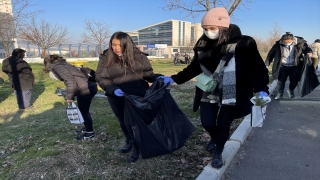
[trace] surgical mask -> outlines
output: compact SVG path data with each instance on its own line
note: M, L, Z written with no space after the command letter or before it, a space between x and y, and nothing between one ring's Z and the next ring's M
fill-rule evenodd
M204 31L205 35L210 39L218 39L219 34L219 30L214 30L212 31Z

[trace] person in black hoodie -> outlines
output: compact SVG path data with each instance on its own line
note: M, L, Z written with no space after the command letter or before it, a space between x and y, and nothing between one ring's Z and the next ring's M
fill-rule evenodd
M96 137L94 133L92 119L89 110L91 103L93 98L97 92L97 84L93 81L88 81L89 75L84 73L78 68L66 62L66 60L61 57L57 55L50 55L44 59L44 71L47 72L52 79L63 81L66 86L66 100L68 104L74 101L75 96L77 96L77 101L78 107L82 115L84 120L84 124L85 128L80 131L83 132L83 135L79 137L76 137L76 140L84 140Z
M165 76L164 79L171 84L175 82L181 84L195 77L203 72L208 71L212 74L217 85L214 90L208 92L196 87L196 93L194 101L194 112L200 107L201 124L209 134L211 139L206 149L212 153L212 160L211 165L215 168L219 168L223 167L222 154L226 142L229 136L230 127L233 120L242 117L251 113L251 108L253 104L250 101L254 93L260 93L267 97L269 80L267 70L261 57L258 51L256 43L252 37L248 36L242 35L238 26L230 23L230 18L225 8L213 8L206 13L201 22L204 33L197 42L194 48L195 55L190 65L177 74L171 76Z
M32 70L32 69L28 63L24 60L23 60L26 51L22 49L18 48L13 50L12 55L12 56L8 58L3 61L2 71L7 74L8 74L10 83L10 87L15 90L14 91L16 95L18 106L20 110L28 109L32 109L34 107L30 103L32 92L32 91L34 84L34 76Z
M285 83L288 77L290 78L290 82L289 87L287 91L289 97L294 99L294 90L296 87L300 78L302 67L303 56L307 56L312 57L312 51L306 42L302 37L295 36L287 31L281 38L280 40L275 43L269 52L265 61L266 68L267 68L274 59L274 62L272 68L272 75L275 80L278 80L277 85L277 94L275 98L277 101L283 97L283 92L285 87Z

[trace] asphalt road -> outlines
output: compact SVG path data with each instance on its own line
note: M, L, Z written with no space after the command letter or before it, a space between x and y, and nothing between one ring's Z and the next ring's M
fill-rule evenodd
M295 90L296 97L292 99L288 97L286 92L284 95L284 99L279 101L273 98L267 109L267 116L263 127L259 128L254 128L250 133L246 141L239 150L221 179L236 180L320 180L320 85L312 93L302 98L298 96L297 90Z

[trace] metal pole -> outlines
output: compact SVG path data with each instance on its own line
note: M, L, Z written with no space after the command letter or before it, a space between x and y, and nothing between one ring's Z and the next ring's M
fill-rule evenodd
M78 48L78 57L82 58L80 57L82 57L81 49L81 45L79 43Z
M29 47L30 42L27 42L27 56L30 57L30 45Z
M73 44L69 44L69 57L72 58L71 45Z
M60 56L62 57L61 48L61 44L59 44L58 48Z
M40 46L38 44L38 54L40 58L41 56Z
M100 45L97 45L96 48L96 57L99 57L98 50L98 46Z
M90 45L88 45L87 48L88 57L92 56L90 54L90 48L89 50Z

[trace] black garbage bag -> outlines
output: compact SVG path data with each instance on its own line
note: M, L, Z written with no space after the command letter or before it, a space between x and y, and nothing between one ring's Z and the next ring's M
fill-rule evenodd
M150 158L174 152L183 146L188 138L189 138L196 129L179 107L164 84L162 79L158 79L147 91L144 97L140 97L138 96L125 94L125 121L130 123L134 135L134 139L138 145L143 159Z
M303 97L312 92L320 83L314 68L311 58L305 56L303 64L303 66L300 80L298 84L298 91L300 96Z

